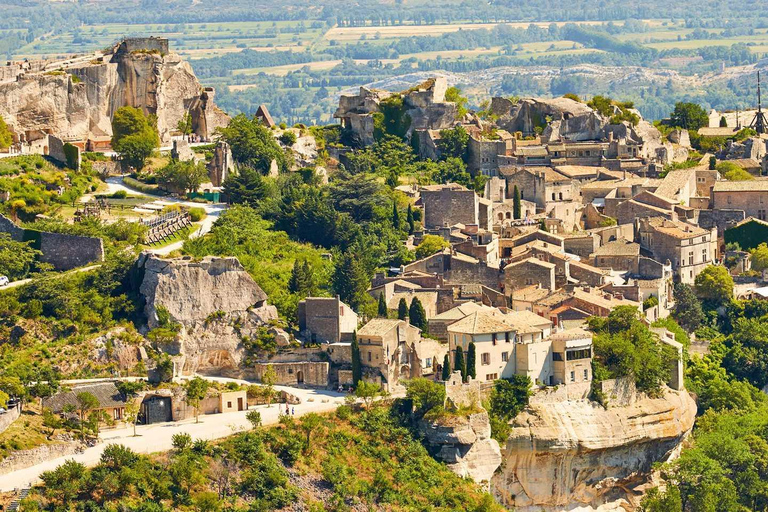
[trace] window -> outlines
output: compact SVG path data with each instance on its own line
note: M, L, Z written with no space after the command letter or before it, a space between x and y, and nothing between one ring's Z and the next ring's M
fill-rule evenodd
M367 357L368 362L371 362L372 360L372 354L369 350L368 355L368 359Z
M553 202L556 198L556 195L553 191L552 196L552 197Z
M688 264L691 265L693 265L693 254L692 250L689 254Z
M563 361L563 353L559 352L553 352L553 356L552 357L553 361Z
M497 373L494 373L490 374L486 374L486 380L489 381L497 380L498 379L498 375Z
M731 204L732 202L730 194L728 197L727 195L727 204Z
M566 360L569 361L581 359L586 359L591 357L591 348L586 348L588 349L574 350L566 351ZM554 357L554 355L552 360L556 360Z
M589 380L589 373L588 369L584 369L583 372L585 381Z
M494 346L497 344L497 333L492 333L492 342Z
M229 401L227 403L227 408L230 409L232 408L232 403L233 402Z
M708 250L704 249L702 251L702 262L707 262L707 251Z
M510 334L511 333L507 332L505 334L505 341L506 343L510 343Z
M502 360L503 362L507 362L508 360L508 356L509 356L508 352L502 352Z
M576 372L572 371L570 373L570 382L575 382L575 373Z
M481 364L484 365L489 365L490 363L490 353L482 353L481 356Z

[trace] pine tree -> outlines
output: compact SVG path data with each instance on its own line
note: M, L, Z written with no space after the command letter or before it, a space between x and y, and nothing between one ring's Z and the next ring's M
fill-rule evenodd
M445 381L449 380L451 375L451 371L450 358L448 354L446 353L444 357L442 372L441 376L443 381Z
M405 300L405 298L401 298L398 305L398 319L402 320L406 320L406 319L408 315L408 306Z
M341 257L335 268L332 280L333 288L335 292L341 300L357 310L362 303L370 281L363 265L360 259L350 252L346 252Z
M460 371L462 376L462 380L465 381L466 379L466 368L465 364L463 351L461 347L457 346L455 352L455 360L454 369Z
M303 268L301 263L297 258L294 262L293 267L289 281L288 285L290 293L299 293L302 288L302 282Z
M394 201L393 204L392 220L395 230L399 230L400 228L400 216L396 201Z
M467 373L467 378L471 377L476 380L476 348L474 342L470 342L468 349L466 362L467 368L466 375Z
M302 274L304 282L304 289L301 291L307 296L317 296L317 287L315 283L314 274L312 266L308 259L303 261L302 268Z
M409 204L407 210L408 235L412 235L415 229L415 222L414 218L411 204Z
M351 347L352 367L352 378L354 387L357 387L358 382L362 379L362 363L359 346L356 334L354 331Z
M387 318L388 312L387 304L385 300L385 293L383 292L379 294L378 305L378 316L383 318Z
M409 323L425 332L427 331L428 324L427 321L426 313L418 297L413 297L409 310Z
M517 185L515 185L513 191L513 213L514 219L521 219L521 196L520 191Z

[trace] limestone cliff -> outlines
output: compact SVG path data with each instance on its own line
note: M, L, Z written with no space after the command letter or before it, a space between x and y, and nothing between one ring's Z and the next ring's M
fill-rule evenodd
M213 102L214 90L200 85L190 65L176 54L154 51L128 51L123 44L108 51L59 62L38 62L26 69L21 67L12 74L5 73L0 79L0 114L19 140L30 141L40 138L45 133L52 133L66 140L84 141L111 136L111 116L121 106L141 107L146 113L157 115L159 135L164 142L169 141L179 122L187 112L192 115L194 132L202 137L210 137L216 127L226 125L228 118Z
M278 317L274 306L267 304L267 296L235 258L207 257L197 262L189 258L165 260L144 252L136 264L142 276L139 290L145 301L145 312L150 330L159 326L158 309L161 305L168 313L171 322L180 324L181 328L175 343L161 348L176 357L177 366L183 374L199 372L208 373L222 373L239 368L247 355L243 340L257 337L259 328Z
M479 483L489 483L494 473L501 463L502 458L498 442L491 438L491 430L488 412L482 411L465 417L457 416L452 416L431 422L422 420L419 426L427 444L435 458L446 463L449 468L461 477L468 477Z
M643 398L628 406L605 409L596 403L583 400L533 404L513 420L511 435L502 450L504 460L501 470L493 477L492 488L499 502L518 511L569 510L576 507L597 508L609 502L624 501L631 510L636 498L631 488L643 483L653 463L665 460L692 429L696 411L695 402L686 391L667 390L664 397L657 399Z

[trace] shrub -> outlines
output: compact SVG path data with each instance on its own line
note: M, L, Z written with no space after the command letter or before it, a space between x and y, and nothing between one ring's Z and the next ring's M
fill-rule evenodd
M193 223L194 222L198 222L206 217L206 213L204 208L198 207L190 208L188 212Z

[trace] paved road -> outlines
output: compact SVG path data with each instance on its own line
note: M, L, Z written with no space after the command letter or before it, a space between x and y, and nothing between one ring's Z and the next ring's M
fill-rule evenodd
M84 272L90 271L100 267L102 265L98 264L97 265L93 265L76 269L69 271L57 274L51 274L52 276L59 277L66 275L71 273ZM24 279L12 282L7 285L0 287L0 291L17 287L21 286L30 282L34 279L32 278Z
M133 437L133 427L128 427L109 430L101 434L102 442L78 454L57 458L20 470L0 476L0 492L6 492L38 483L41 472L54 469L69 459L88 465L94 465L98 462L102 452L108 444L121 444L139 453L152 453L172 449L172 435L179 433L188 433L195 439L203 439L212 440L222 438L252 427L246 418L246 411L237 412L200 416L200 423L194 423L194 419L177 422L164 423L137 427L138 437ZM296 417L311 412L329 412L344 403L344 395L332 391L303 389L275 386L276 390L284 390L300 398L303 403L294 406ZM278 405L268 406L264 405L250 408L260 412L265 425L278 423L280 409ZM233 379L216 379L225 382ZM247 382L241 380L235 382Z
M211 227L221 214L221 213L227 209L227 205L220 203L215 204L187 201L171 197L158 197L145 194L129 187L124 184L122 176L108 177L106 181L107 187L107 194L111 194L122 190L131 195L147 197L148 202L160 199L169 202L189 207L202 207L206 212L207 216L197 225L199 226L194 232L190 234L190 238L195 238L203 235L210 231ZM183 241L179 241L163 247L155 249L149 249L149 251L159 255L166 255L176 250L181 249L183 245Z

